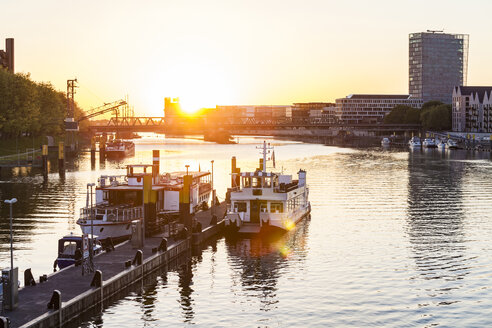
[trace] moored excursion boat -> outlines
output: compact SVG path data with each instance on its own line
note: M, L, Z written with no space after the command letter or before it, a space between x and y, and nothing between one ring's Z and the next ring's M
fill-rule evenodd
M421 142L419 137L415 136L414 136L410 139L409 144L409 146L412 148L417 148L421 147Z
M389 147L391 143L390 139L386 137L382 139L381 144L384 147Z
M107 157L114 158L121 158L129 156L133 156L135 153L135 145L133 141L115 139L115 140L108 142L105 146L105 153Z
M448 139L446 144L447 144L448 149L458 149L458 146L456 142L452 139Z
M273 148L264 142L261 148L263 156L260 160L260 168L253 172L242 172L236 167L235 156L232 160L232 180L233 186L227 192L228 208L225 222L227 234L269 234L275 232L285 232L294 228L296 223L310 214L311 207L308 199L309 189L306 183L306 171L299 170L297 180L293 180L291 175L286 175L282 173L266 172L267 153L271 155L274 164L275 162Z
M179 194L184 185L183 179L186 174L192 175L190 190L190 212L193 213L208 207L208 203L211 193L211 172L178 172L159 174L157 166L154 161L154 165L127 165L127 174L122 176L110 176L104 175L99 178L95 193L95 205L90 207L88 194L86 207L80 209L80 217L77 222L80 226L84 234L97 234L100 241L109 237L116 240L128 238L131 234L131 221L136 220L141 220L144 215L143 193L144 183L143 185L144 176L150 174L151 168L155 170L152 175L151 192L153 201L149 203L149 210L155 218L169 218L176 218L179 214Z
M437 146L434 140L435 139L427 138L425 139L424 140L422 144L424 147L425 148L437 148Z

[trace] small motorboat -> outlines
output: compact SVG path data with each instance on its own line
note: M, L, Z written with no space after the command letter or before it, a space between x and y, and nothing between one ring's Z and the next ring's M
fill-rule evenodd
M457 143L452 139L448 139L446 144L448 149L458 149Z
M84 243L83 236L70 234L58 240L58 256L55 263L57 264L60 269L67 267L73 264L78 260L89 256L88 252L89 246L84 247ZM100 243L93 237L94 243L94 255L98 254L102 251L102 247ZM85 242L89 243L89 237L86 236Z
M438 149L443 150L447 149L446 148L446 142L443 140L439 140L441 141L437 143L437 145Z
M424 148L437 148L437 146L434 140L430 138L426 138L426 140L425 138L422 144Z
M386 138L383 138L381 142L381 146L385 147L389 147L391 143L390 139L385 137Z
M415 136L414 136L410 139L409 144L409 146L412 148L420 148L421 146L421 142L419 137Z

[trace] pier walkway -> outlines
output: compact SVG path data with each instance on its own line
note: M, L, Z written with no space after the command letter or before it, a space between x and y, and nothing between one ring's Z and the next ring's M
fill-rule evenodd
M73 265L48 276L48 280L42 283L36 282L36 286L26 286L19 290L19 300L17 308L13 311L4 311L3 315L11 320L11 327L36 327L61 326L76 318L129 285L161 267L166 265L175 258L190 251L192 246L213 236L221 233L224 225L223 220L226 208L225 202L215 207L215 214L218 218L217 224L210 224L212 217L211 209L197 213L195 217L202 225L202 233L194 233L190 238L179 240L168 238L167 251L156 251L163 238L162 234L146 238L142 249L143 255L142 265L134 264L125 268L125 262L133 260L138 250L133 248L130 240L115 247L114 251L102 253L94 258L95 270L102 271L102 287L91 287L91 283L94 273L82 275L82 267ZM55 289L60 291L62 304L60 310L49 310L47 306Z

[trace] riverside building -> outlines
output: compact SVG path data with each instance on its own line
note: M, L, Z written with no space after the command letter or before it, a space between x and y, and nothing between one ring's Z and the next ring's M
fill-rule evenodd
M336 99L336 106L335 113L337 118L341 123L348 124L373 124L382 123L385 115L391 111L396 105L403 105L415 108L421 108L423 103L422 99L415 99L408 95L394 95L372 94L353 94L343 98Z
M455 132L468 132L487 133L492 132L492 86L480 86L476 87L472 86L460 86L453 89L452 98L452 130Z
M458 85L462 85L466 86L467 82L468 54L469 34L447 34L440 31L429 31L418 33L413 33L409 35L409 93L412 97L421 99L425 102L432 100L438 100L448 104L451 104L451 97L453 88Z

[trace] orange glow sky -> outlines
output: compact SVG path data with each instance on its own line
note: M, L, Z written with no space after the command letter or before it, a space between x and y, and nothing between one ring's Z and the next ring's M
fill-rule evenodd
M179 97L183 106L190 109L221 104L290 104L294 102L329 101L354 93L408 93L408 33L444 28L447 33L470 33L469 85L492 85L492 49L490 41L492 2L484 0L456 1L413 0L333 1L250 0L144 1L35 1L3 1L1 8L0 42L9 37L15 38L16 72L30 72L32 80L50 82L59 90L66 90L66 80L75 77L81 82L76 99L85 110L118 99L128 94L137 114L161 116L164 96Z

